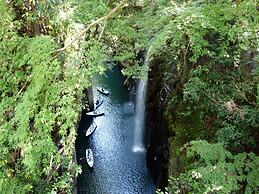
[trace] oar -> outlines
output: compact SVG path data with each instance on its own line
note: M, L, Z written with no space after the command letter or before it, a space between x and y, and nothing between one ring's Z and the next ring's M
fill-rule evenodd
M86 159L86 157L83 157L78 160L81 160ZM95 154L96 156L100 154Z

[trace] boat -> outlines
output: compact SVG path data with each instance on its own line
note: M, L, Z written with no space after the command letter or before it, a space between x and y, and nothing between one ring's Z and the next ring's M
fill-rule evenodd
M103 99L99 100L98 98L95 103L95 106L94 110L96 110L100 105L101 107L102 102L103 104Z
M106 95L110 94L109 93L109 91L101 87L97 87L97 91L98 91L103 94Z
M86 114L87 116L91 116L95 117L105 115L103 114L105 113L98 110L93 110L95 111L87 112Z
M88 149L86 149L86 160L90 168L91 167L92 168L94 163L93 152L90 148Z
M87 130L85 135L88 136L92 134L97 127L97 126L94 121Z

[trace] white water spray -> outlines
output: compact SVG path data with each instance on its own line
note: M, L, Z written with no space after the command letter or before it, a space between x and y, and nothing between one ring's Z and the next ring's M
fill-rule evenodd
M145 58L144 64L147 69L146 72L147 72L145 77L144 79L139 81L137 88L136 99L136 104L135 123L135 134L134 141L133 152L144 152L145 150L144 142L145 126L145 104L147 87L148 71L149 65L148 67L150 53L152 48L151 46L148 50L148 51Z

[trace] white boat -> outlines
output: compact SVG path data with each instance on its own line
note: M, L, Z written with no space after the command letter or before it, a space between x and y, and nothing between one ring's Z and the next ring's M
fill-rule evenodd
M86 115L90 116L94 116L95 117L104 115L104 112L102 112L98 110L93 110L95 111L87 112Z
M94 121L87 130L85 135L88 136L92 134L97 127L97 126Z
M86 160L89 166L92 168L94 163L93 152L90 148L88 149L86 149Z
M97 91L98 91L103 94L106 95L110 94L109 93L109 91L101 87L97 87Z

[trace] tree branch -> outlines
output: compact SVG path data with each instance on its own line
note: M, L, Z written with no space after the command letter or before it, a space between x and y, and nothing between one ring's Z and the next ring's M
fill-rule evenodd
M100 22L104 20L107 20L108 19L122 7L127 1L128 0L124 0L122 1L113 9L106 15L94 21L87 26L75 39L65 46L64 47L57 50L54 52L59 52L59 53L54 56L58 56L60 52L64 51L65 50L73 44L73 43L79 39L88 31L94 26Z
M16 95L15 97L18 97L24 89L26 86L28 82L28 80L26 80L22 87Z
M49 168L49 171L47 176L47 180L50 181L52 177L53 169L53 164L54 166L53 161L54 158L52 154L51 156Z
M100 34L98 38L98 43L100 41L104 32L107 22L107 20L105 20Z

